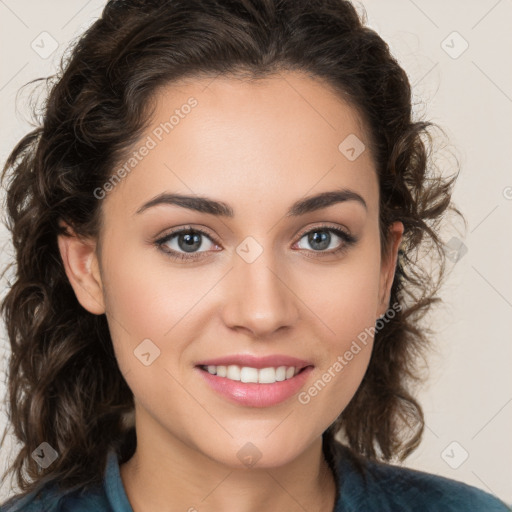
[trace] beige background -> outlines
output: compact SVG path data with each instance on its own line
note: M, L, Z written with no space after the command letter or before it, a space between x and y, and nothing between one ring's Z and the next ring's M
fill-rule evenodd
M407 72L414 89L415 110L444 127L460 160L462 172L453 198L470 223L464 243L468 251L456 262L443 294L445 303L433 318L433 326L438 330L437 353L430 358L430 379L420 394L426 417L427 426L421 447L405 462L407 466L456 479L483 489L512 504L512 335L512 244L511 240L512 226L512 71L510 63L512 4L511 0L387 0L364 0L369 23L389 44L393 52ZM0 0L0 109L2 113L0 128L0 159L3 164L11 148L29 130L26 92L20 94L15 110L16 93L28 80L52 74L66 46L100 15L105 0ZM3 323L0 344L0 391L2 398L5 391L3 368L9 353ZM1 268L13 255L4 226L0 230ZM12 438L0 451L0 470L13 453ZM32 41L40 53L51 50L52 38L58 46L51 55L40 55L31 47ZM8 484L0 489L0 502L13 493ZM6 423L4 411L0 415L0 427ZM6 286L5 279L0 285L3 296ZM451 236L442 239L447 243Z

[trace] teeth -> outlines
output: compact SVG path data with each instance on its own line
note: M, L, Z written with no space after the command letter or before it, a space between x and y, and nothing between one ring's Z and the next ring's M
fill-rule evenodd
M240 378L241 382L247 383L250 382L254 383L258 383L258 370L254 368L248 367L242 367L240 371Z
M285 366L280 366L282 367L278 367L275 372L275 377L276 381L282 381L286 379L286 375L287 371ZM264 368L262 371L265 370Z
M295 374L295 368L291 367L288 367L286 371L286 377L284 378L288 379L294 376Z
M276 368L270 367L259 369L248 367L241 367L237 365L221 366L209 365L204 368L211 374L246 383L262 383L269 384L290 379L299 372L298 368L282 366Z
M239 366L233 365L229 365L227 368L227 372L226 377L231 380L240 381L241 371Z

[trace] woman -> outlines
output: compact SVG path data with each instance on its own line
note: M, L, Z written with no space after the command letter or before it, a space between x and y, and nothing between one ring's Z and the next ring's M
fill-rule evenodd
M12 350L9 368L10 420L22 447L12 466L22 491L0 510L212 511L217 510L396 510L507 510L505 505L491 495L465 484L388 464L392 459L404 460L419 444L424 426L422 408L408 389L418 376L415 364L429 340L419 321L437 299L445 259L436 228L450 210L460 215L450 202L454 180L432 175L426 144L431 123L412 120L410 83L381 37L363 25L351 3L339 0L136 1L108 1L101 18L80 39L51 89L41 126L21 140L5 164L4 179L8 177L7 207L17 258L17 278L2 304ZM436 280L420 265L416 255L430 246L440 270Z

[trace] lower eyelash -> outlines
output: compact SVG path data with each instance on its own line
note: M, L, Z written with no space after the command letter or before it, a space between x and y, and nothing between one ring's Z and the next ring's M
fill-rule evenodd
M303 233L299 236L299 240L306 235L312 232L319 231L326 231L334 233L344 241L341 246L333 250L327 251L306 251L314 254L309 256L315 258L327 255L334 255L342 253L357 242L357 238L338 228L327 226L319 226ZM210 235L201 229L191 228L186 228L171 233L160 239L155 242L158 248L173 260L196 260L203 257L201 252L187 254L163 248L166 242L173 238L174 236L185 233L198 233L211 239Z

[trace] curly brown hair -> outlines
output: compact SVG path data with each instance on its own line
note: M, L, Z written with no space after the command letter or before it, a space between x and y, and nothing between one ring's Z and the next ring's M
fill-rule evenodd
M63 220L79 235L96 237L100 227L101 200L93 192L104 184L149 123L151 99L159 88L181 78L237 73L256 78L274 75L285 70L299 70L325 81L357 110L369 131L368 142L377 172L380 190L379 216L382 254L389 248L388 227L397 219L405 225L389 302L402 306L375 335L373 352L364 379L351 402L323 435L327 446L341 433L354 453L374 459L403 459L419 445L424 427L423 410L413 395L412 385L422 380L419 363L430 344L431 331L419 322L435 302L445 271L445 252L438 231L449 210L463 217L450 198L458 172L444 178L432 159L432 122L413 120L410 82L382 37L366 26L366 13L359 14L348 0L110 0L99 18L61 60L60 71L48 81L50 88L39 125L16 145L3 168L2 183L8 178L6 201L7 221L15 251L16 275L1 305L12 353L8 365L8 417L21 448L7 472L15 472L19 488L28 493L41 483L55 479L62 488L86 486L100 480L109 448L116 451L122 464L133 455L136 444L135 428L124 419L134 408L133 395L118 367L105 315L90 314L79 303L65 273L56 238L66 230L58 224ZM60 457L43 471L30 455L44 440L57 450ZM436 273L427 265L434 260Z

